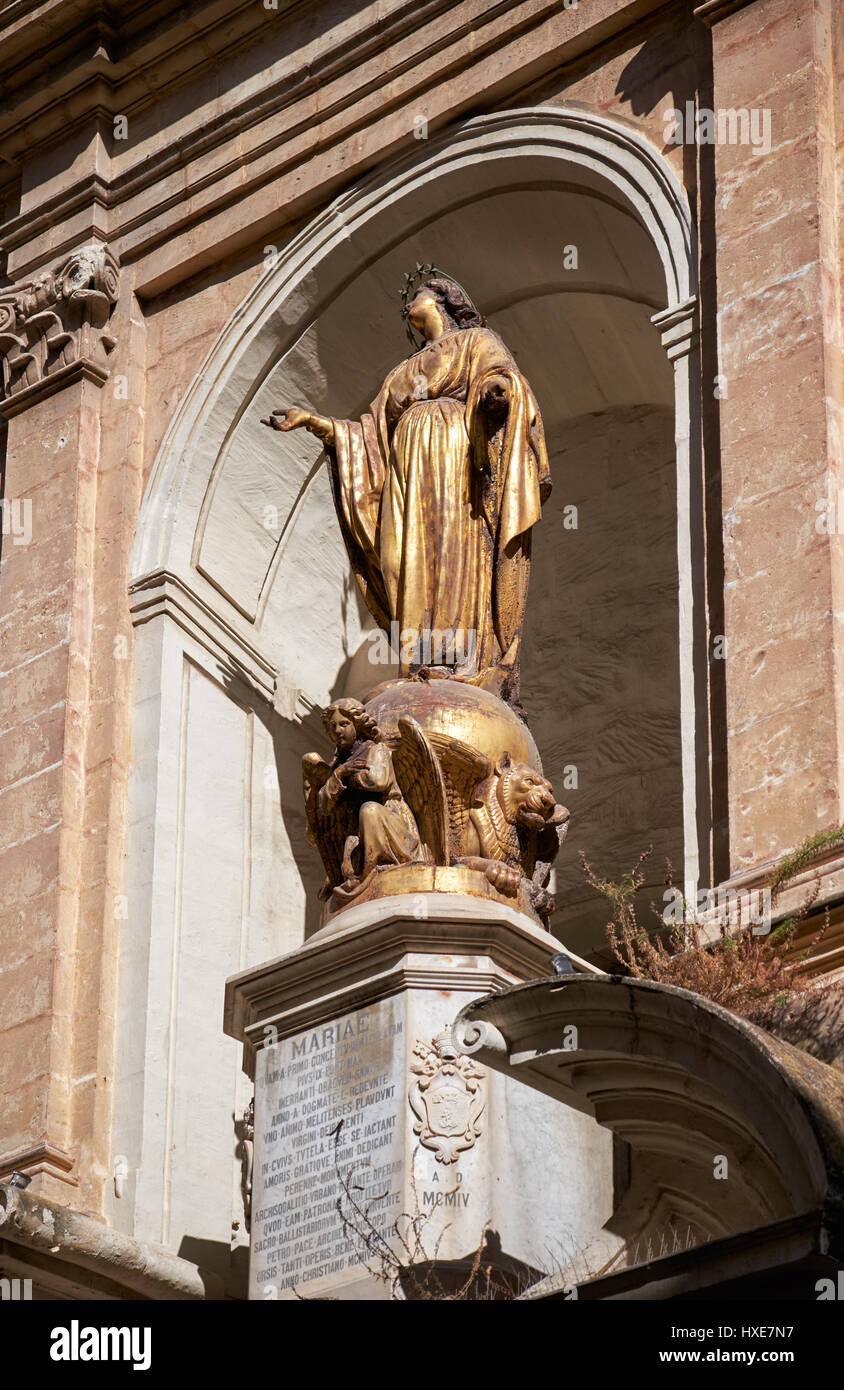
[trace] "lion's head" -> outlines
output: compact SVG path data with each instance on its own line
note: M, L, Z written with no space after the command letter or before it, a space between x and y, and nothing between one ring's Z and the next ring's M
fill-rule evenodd
M557 803L550 782L537 770L522 762L513 763L507 753L499 760L495 770L498 775L497 796L507 821L527 830L540 830L548 826L559 826L568 821L570 812Z

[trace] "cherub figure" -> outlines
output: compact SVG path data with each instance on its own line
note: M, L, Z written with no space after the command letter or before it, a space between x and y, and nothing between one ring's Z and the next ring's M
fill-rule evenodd
M434 862L435 850L425 842L424 830L429 830L430 810L425 811L424 777L405 775L417 813L410 808L397 779L392 755L375 721L361 702L346 697L331 704L323 713L323 722L337 749L330 765L314 752L303 758L303 776L309 839L322 855L327 877L320 896L326 897L336 888L347 894L358 891L378 866ZM437 778L442 782L437 763L414 720L402 720L402 741L394 756L408 772L421 765L431 776L438 794ZM439 841L444 837L444 827L438 827ZM416 818L419 814L423 822L423 835Z

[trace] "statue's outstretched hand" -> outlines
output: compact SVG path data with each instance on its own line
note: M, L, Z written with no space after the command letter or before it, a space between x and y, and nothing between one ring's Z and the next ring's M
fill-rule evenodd
M328 446L334 442L334 426L330 419L300 408L290 407L290 408L274 410L268 418L262 418L261 423L275 430L286 432L297 428L304 427Z
M311 417L310 412L298 408L293 407L284 409L277 409L272 412L270 417L262 419L261 423L275 430L286 431L307 425Z

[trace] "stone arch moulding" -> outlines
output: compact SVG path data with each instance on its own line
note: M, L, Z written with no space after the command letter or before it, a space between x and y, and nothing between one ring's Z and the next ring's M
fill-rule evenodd
M277 890L255 889L249 857L274 855L269 830L256 850L261 751L268 745L258 712L239 703L231 681L244 671L270 704L288 680L256 602L251 613L212 579L200 556L204 522L236 427L278 364L335 295L368 270L367 249L388 210L422 204L446 177L483 178L503 189L519 181L521 169L541 167L542 180L595 193L632 214L656 249L664 273L665 307L652 316L673 367L676 456L680 714L686 889L694 893L709 829L705 643L702 564L702 496L697 418L697 317L695 236L684 191L664 158L633 129L578 109L537 107L475 117L413 148L338 197L284 248L244 298L193 379L162 440L145 492L131 562L131 603L136 640L126 886L133 928L121 946L120 1005L123 1032L115 1088L115 1152L125 1153L138 1178L113 1220L141 1238L178 1246L179 1234L228 1241L232 1208L224 1190L216 1194L219 1229L207 1229L208 1193L196 1201L173 1156L192 1124L191 1144L217 1154L227 1183L231 1155L225 1131L235 1104L236 1046L222 1037L217 1015L201 1038L194 1032L193 1010L228 974L301 943L268 935ZM202 852L225 861L227 893L218 901L193 865ZM183 1097L202 1088L207 1098L201 1135ZM277 544L280 551L297 522L299 503L319 469L309 474ZM213 812L233 827L218 846L210 819ZM199 828L184 824L185 801L201 807ZM201 718L213 729L206 752L196 729ZM245 751L236 743L235 719L249 727ZM300 905L285 894L293 917Z

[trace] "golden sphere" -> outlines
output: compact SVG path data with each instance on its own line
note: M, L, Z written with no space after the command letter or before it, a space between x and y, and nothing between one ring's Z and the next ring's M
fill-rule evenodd
M488 757L493 764L507 752L512 760L527 763L538 771L542 770L538 750L528 727L509 706L489 691L452 679L398 680L385 683L374 690L366 701L367 711L375 717L386 740L398 737L398 719L403 716L412 716L427 735L441 735L457 740Z

